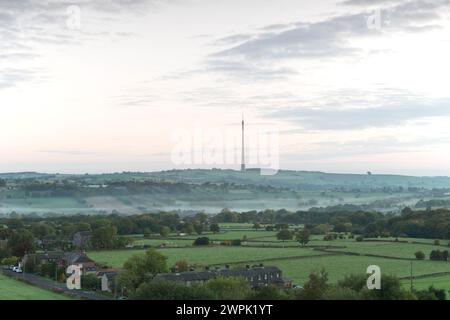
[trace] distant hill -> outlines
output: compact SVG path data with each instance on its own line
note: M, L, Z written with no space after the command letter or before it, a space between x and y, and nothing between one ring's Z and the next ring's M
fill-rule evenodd
M340 174L319 172L297 171L280 170L276 175L270 176L266 176L260 175L259 169L252 169L242 172L231 170L196 170L175 170L151 173L148 175L156 178L174 181L181 181L193 183L202 183L206 182L217 183L253 184L296 189L317 189L342 187L345 188L360 188L364 189L401 187L406 188L423 188L427 189L440 188L450 188L450 177L420 177L396 175L360 174Z
M259 169L250 169L245 172L230 170L213 169L209 170L201 169L187 169L145 173L137 172L129 172L105 174L79 175L58 174L58 175L33 172L9 173L0 173L0 179L7 179L81 179L95 183L99 183L107 181L144 180L149 179L200 184L205 183L226 183L242 185L259 185L293 189L325 189L330 188L361 189L390 188L423 188L427 189L440 188L450 188L450 177L421 177L398 175L374 174L343 174L303 171L280 170L276 175L268 176L260 175Z
M331 173L283 170L272 176L261 175L258 169L250 169L245 172L215 169L209 170L191 169L193 170L173 170L157 172L128 172L104 174L83 174L77 175L28 172L0 174L0 179L7 180L0 188L0 215L13 212L28 213L105 213L118 212L128 214L177 210L184 212L199 212L218 213L224 208L241 211L272 209L303 210L322 208L337 211L373 210L385 212L400 212L405 206L416 207L450 207L450 177L419 177L395 175L360 174L335 174Z

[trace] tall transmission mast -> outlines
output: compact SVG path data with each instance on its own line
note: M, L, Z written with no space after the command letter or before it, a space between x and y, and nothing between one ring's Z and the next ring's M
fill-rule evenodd
M241 157L242 155L241 162L241 171L245 171L246 170L245 159L245 146L244 131L245 125L244 120L244 116L242 113L242 144Z

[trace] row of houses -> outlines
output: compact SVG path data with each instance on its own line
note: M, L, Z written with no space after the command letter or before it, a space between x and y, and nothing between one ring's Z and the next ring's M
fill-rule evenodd
M274 285L282 287L291 288L293 283L289 280L283 279L282 271L278 267L270 266L265 266L261 264L252 266L248 265L244 268L230 269L228 265L223 268L207 269L200 271L194 271L159 274L155 276L154 281L174 281L187 285L202 284L212 279L223 277L238 277L246 279L252 288L257 288L270 285ZM27 254L22 258L22 265L26 265L31 258L36 266L38 265L51 262L55 263L61 268L66 268L70 265L80 265L83 274L95 274L101 281L101 291L113 292L117 284L116 282L118 274L122 271L119 269L98 269L95 261L91 259L83 252L47 252L43 253Z
M187 285L202 284L212 279L222 277L238 277L246 279L252 288L257 288L270 285L274 285L286 287L292 287L292 282L288 280L283 279L282 272L278 267L258 265L253 267L247 266L246 268L236 269L230 269L228 266L220 269L200 271L193 271L177 273L172 273L160 274L155 277L153 281L174 281L186 284Z

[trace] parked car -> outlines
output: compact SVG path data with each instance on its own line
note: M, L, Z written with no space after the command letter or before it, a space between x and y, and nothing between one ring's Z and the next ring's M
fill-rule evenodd
M14 266L13 271L17 273L21 273L24 271L19 267L15 267Z

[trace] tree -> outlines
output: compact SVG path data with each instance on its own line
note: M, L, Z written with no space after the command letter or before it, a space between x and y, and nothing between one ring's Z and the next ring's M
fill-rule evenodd
M97 229L94 230L91 241L92 245L95 249L109 249L114 248L117 232L116 228L114 227L106 226L108 227L101 227Z
M209 238L207 237L200 237L196 239L193 244L195 246L200 246L209 245L210 243Z
M175 264L175 268L176 272L184 272L189 271L189 265L187 261L188 260L182 259L180 260L178 260Z
M202 234L203 230L204 229L203 224L199 223L195 223L197 224L194 224L194 229L197 234L200 235Z
M5 258L1 260L1 264L4 265L8 266L13 265L17 265L17 264L19 260L19 259L20 258L12 256L14 257L11 257Z
M81 276L81 285L83 290L96 290L101 288L101 279L99 278L94 274L87 274Z
M146 281L150 281L156 274L168 272L167 262L167 258L155 249L151 248L144 253L136 254L130 257L124 264L124 268L126 271L120 274L119 282L122 287L126 287L131 290L135 289L142 283Z
M415 254L416 259L419 260L424 260L425 258L425 254L421 251L417 251Z
M256 222L257 223L254 223L252 228L256 230L258 230L262 227L261 226L260 224Z
M310 235L310 233L308 229L305 228L297 234L296 239L301 245L301 246L305 246L309 241Z
M35 249L34 244L35 240L32 233L25 229L19 229L14 231L8 241L8 247L10 248L12 255L22 257L26 253L32 253Z
M265 286L257 289L252 292L248 298L248 299L253 300L286 300L288 299L288 295L282 290L278 287L273 285L268 285L270 286Z
M366 287L364 290L363 295L365 299L386 300L405 300L416 299L415 295L411 295L410 292L403 288L399 279L395 276L386 275L382 275L381 282L381 290L368 290Z
M228 277L226 278L220 277L208 281L204 287L211 292L215 300L242 300L246 298L250 294L251 290L249 283L243 278L238 278Z
M292 232L287 229L283 229L276 234L278 240L282 240L284 242L286 240L290 240L294 237L293 236Z
M162 226L160 230L160 234L163 238L167 238L169 235L171 230L170 228L166 226Z
M304 284L303 288L299 293L298 298L305 300L318 300L322 298L329 287L328 283L328 274L323 269L320 273L314 272L309 275L309 280Z
M216 233L220 232L220 228L218 224L216 223L214 223L210 225L210 231L213 231L211 232Z
M202 285L187 286L181 283L170 281L158 281L156 282L149 282L143 283L138 287L136 291L131 293L130 298L134 300L206 300L213 299L212 294Z

